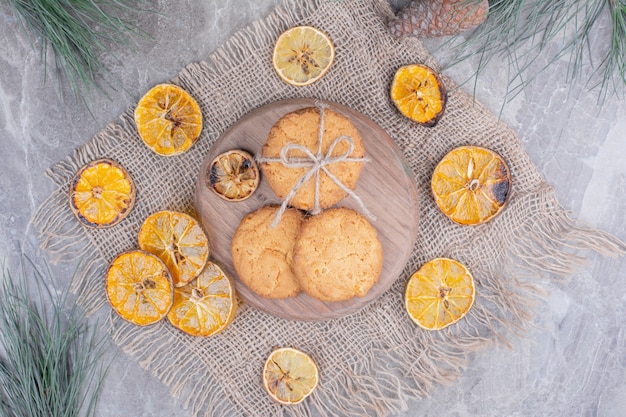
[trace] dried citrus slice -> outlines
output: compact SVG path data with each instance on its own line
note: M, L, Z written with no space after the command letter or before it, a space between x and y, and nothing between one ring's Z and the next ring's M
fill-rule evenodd
M227 327L235 317L236 309L235 291L231 281L215 263L208 262L206 267L196 280L180 288L175 288L173 306L168 315L169 321L176 327L189 335L206 337L219 333Z
M300 86L308 85L320 79L328 70L333 63L335 52L334 47L329 37L321 31L315 28L307 26L297 26L289 29L280 35L275 45L272 61L274 68L282 79L291 85Z
M140 229L138 237L139 248L157 255L167 266L171 273L175 286L182 286L191 281L200 274L207 262L209 251L207 236L197 221L192 217L183 213L172 211L162 211L153 214L146 219Z
M421 327L428 330L437 330L442 329L458 321L467 314L473 303L475 294L473 279L466 267L457 261L445 258L437 258L428 262L412 275L407 286L405 296L405 307L412 320Z
M436 202L440 209L452 220L463 225L475 225L483 223L491 219L503 209L510 193L511 182L509 169L502 157L489 149L473 146L465 146L454 149L441 160L434 171L431 182L433 194Z
M135 111L134 116L139 135L147 146L155 152L161 155L170 156L180 154L188 150L195 142L199 136L202 129L202 117L200 108L196 101L183 89L171 84L160 84L148 91L140 100Z
M211 163L207 171L206 181L209 188L222 198L229 201L241 201L246 199L252 195L257 188L259 183L259 170L253 157L247 152L240 150L231 150L217 156Z
M127 172L117 163L109 159L100 159L91 162L80 168L71 181L69 197L70 205L72 211L80 222L89 227L100 228L110 227L120 222L130 213L135 201L135 188L133 182Z
M407 117L425 126L431 127L435 125L443 114L445 108L447 96L442 82L436 73L430 68L424 65L418 64L414 64L401 67L397 71L392 82L390 95L393 102L401 113Z
M153 324L164 318L172 306L173 298L173 286L170 274L165 264L155 256L144 251L134 250L123 253L113 260L106 273L106 292L109 302L116 313L129 322L142 326Z
M298 404L311 394L318 384L319 374L317 366L310 356L303 352L293 348L286 347L274 350L267 359L263 371L263 382L264 386L271 398L280 403L287 405Z

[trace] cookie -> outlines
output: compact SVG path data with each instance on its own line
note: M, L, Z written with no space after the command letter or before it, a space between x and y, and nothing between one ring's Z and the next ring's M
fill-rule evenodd
M294 249L293 269L302 289L311 296L322 301L345 301L355 296L363 297L378 280L383 264L383 250L375 228L367 220L364 216L355 211L345 208L336 208L326 210L305 220Z
M267 140L262 149L262 157L279 158L281 150L287 143L295 143L305 147L315 155L318 149L320 120L320 109L313 107L295 111L287 114L277 121L271 129ZM353 150L349 157L356 158L362 158L366 155L362 139L357 129L348 118L330 109L324 109L324 132L322 140L322 154L326 156L332 143L340 136L346 136L352 139L354 146ZM271 188L282 201L310 168L295 168L287 167L279 162L266 162L261 164L264 175ZM363 167L363 162L338 162L325 166L328 170L349 189L354 189ZM324 172L320 170L320 204L321 208L331 207L345 197L346 193ZM315 177L311 177L298 191L290 201L291 206L304 210L310 210L315 207ZM345 154L349 149L347 141L341 141L334 149L332 155L337 156ZM289 152L289 157L305 158L306 154L301 151L295 150Z
M301 228L304 216L300 211L290 208L286 210L277 226L273 229L269 227L280 207L266 206L249 214L242 220L235 233L231 242L231 253L234 267L241 280L253 291L257 294L264 297L281 299L296 296L300 291L299 285L292 271L293 247Z

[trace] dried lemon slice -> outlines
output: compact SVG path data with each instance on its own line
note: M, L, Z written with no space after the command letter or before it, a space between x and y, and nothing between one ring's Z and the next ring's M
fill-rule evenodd
M318 384L319 374L317 366L310 356L303 352L293 348L286 347L274 350L267 359L263 371L263 382L264 386L271 398L280 403L287 405L298 404L311 394Z
M393 79L391 87L390 95L393 102L401 113L407 117L425 126L432 127L436 124L444 112L447 96L442 82L435 72L430 68L424 65L418 64L414 64L401 67L397 71Z
M153 214L146 219L140 229L138 237L138 242L141 249L157 255L167 266L171 272L174 284L178 287L186 284L198 276L206 264L209 252L208 239L198 222L192 217L183 213L172 211L162 211Z
M117 163L109 159L100 159L91 162L80 168L71 181L69 197L70 205L72 211L80 222L89 227L100 228L110 227L120 222L130 213L135 201L135 188L133 182L127 172Z
M206 267L196 280L182 287L175 289L173 306L168 315L169 321L176 327L189 335L206 337L219 333L227 327L234 319L237 307L235 297L235 291L231 281L215 263L208 262Z
M253 157L247 152L240 150L231 150L217 156L211 163L207 171L206 181L209 188L222 198L229 201L241 201L250 197L258 187L259 181L259 170Z
M511 183L509 170L504 160L496 153L488 149L474 146L466 146L454 149L443 158L434 170L431 183L435 200L440 209L452 220L463 225L475 225L483 223L491 219L503 209L509 196Z
M326 34L315 28L307 26L298 26L287 30L279 37L275 45L272 61L274 68L280 77L289 84L297 86L303 86L311 84L321 78L328 70L333 62L335 53L333 44Z
M148 147L160 155L169 156L180 154L188 150L195 142L199 136L202 129L202 117L200 108L197 103L186 91L179 87L171 84L160 84L148 91L140 100L135 111L134 116L139 135Z
M442 329L458 321L467 314L473 303L475 295L473 279L471 275L464 265L455 260L444 258L437 258L428 262L412 275L407 286L405 296L405 307L412 320L421 327L428 330L437 330Z
M173 286L170 274L165 264L155 256L144 251L134 250L120 254L109 266L106 273L106 292L108 300L114 311L124 319L137 325L143 326L153 324L164 318L172 306L173 296Z

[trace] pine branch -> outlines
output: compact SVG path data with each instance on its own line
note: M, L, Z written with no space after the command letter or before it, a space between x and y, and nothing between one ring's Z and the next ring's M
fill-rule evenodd
M100 361L104 350L104 339L97 336L95 328L89 327L86 319L74 303L69 303L67 290L56 296L44 282L44 275L25 257L16 278L7 269L3 268L3 280L0 286L0 417L62 417L95 416L95 409L106 371Z
M587 83L591 89L598 88L598 100L600 104L610 95L623 95L626 85L626 0L491 0L488 19L481 26L467 36L466 40L459 42L456 37L443 44L451 49L453 56L447 66L452 66L475 56L480 57L480 64L474 76L478 75L493 58L504 58L510 64L506 99L510 100L518 94L540 73L558 60L568 60L567 81L573 81L588 77ZM601 53L603 58L597 63L592 62L591 44L604 18L609 18L611 23L610 34ZM536 60L540 57L548 59L546 64L536 69ZM556 52L549 50L555 45L560 45Z
M131 23L118 16L124 16L137 10L132 1L124 0L3 0L10 5L24 30L41 40L41 55L47 74L49 71L47 62L48 48L52 49L55 69L60 76L59 81L68 81L71 92L76 100L85 103L85 97L95 89L100 90L99 82L106 69L101 60L101 56L110 49L110 44L130 45L131 35L142 35L146 34Z

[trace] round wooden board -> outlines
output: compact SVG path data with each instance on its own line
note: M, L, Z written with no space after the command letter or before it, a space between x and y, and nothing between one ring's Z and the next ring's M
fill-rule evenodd
M377 298L390 287L402 271L412 251L416 237L418 225L418 204L417 193L411 171L397 146L382 128L363 115L343 105L322 101L332 109L348 117L359 131L371 162L365 163L355 191L376 218L370 221L377 230L384 252L383 269L378 281L364 297L340 302L323 302L302 293L295 297L282 300L265 298L254 293L238 278L232 263L230 244L235 231L245 215L265 205L281 203L262 176L258 190L249 199L239 202L228 202L217 196L205 183L207 167L217 154L234 149L243 149L253 155L259 154L273 124L285 114L306 107L313 107L318 100L312 99L293 99L272 103L252 111L238 121L216 141L201 166L195 192L195 208L209 236L211 257L225 268L233 278L239 295L244 302L268 313L282 318L307 321L326 320L352 314ZM359 210L358 204L348 196L337 205Z

